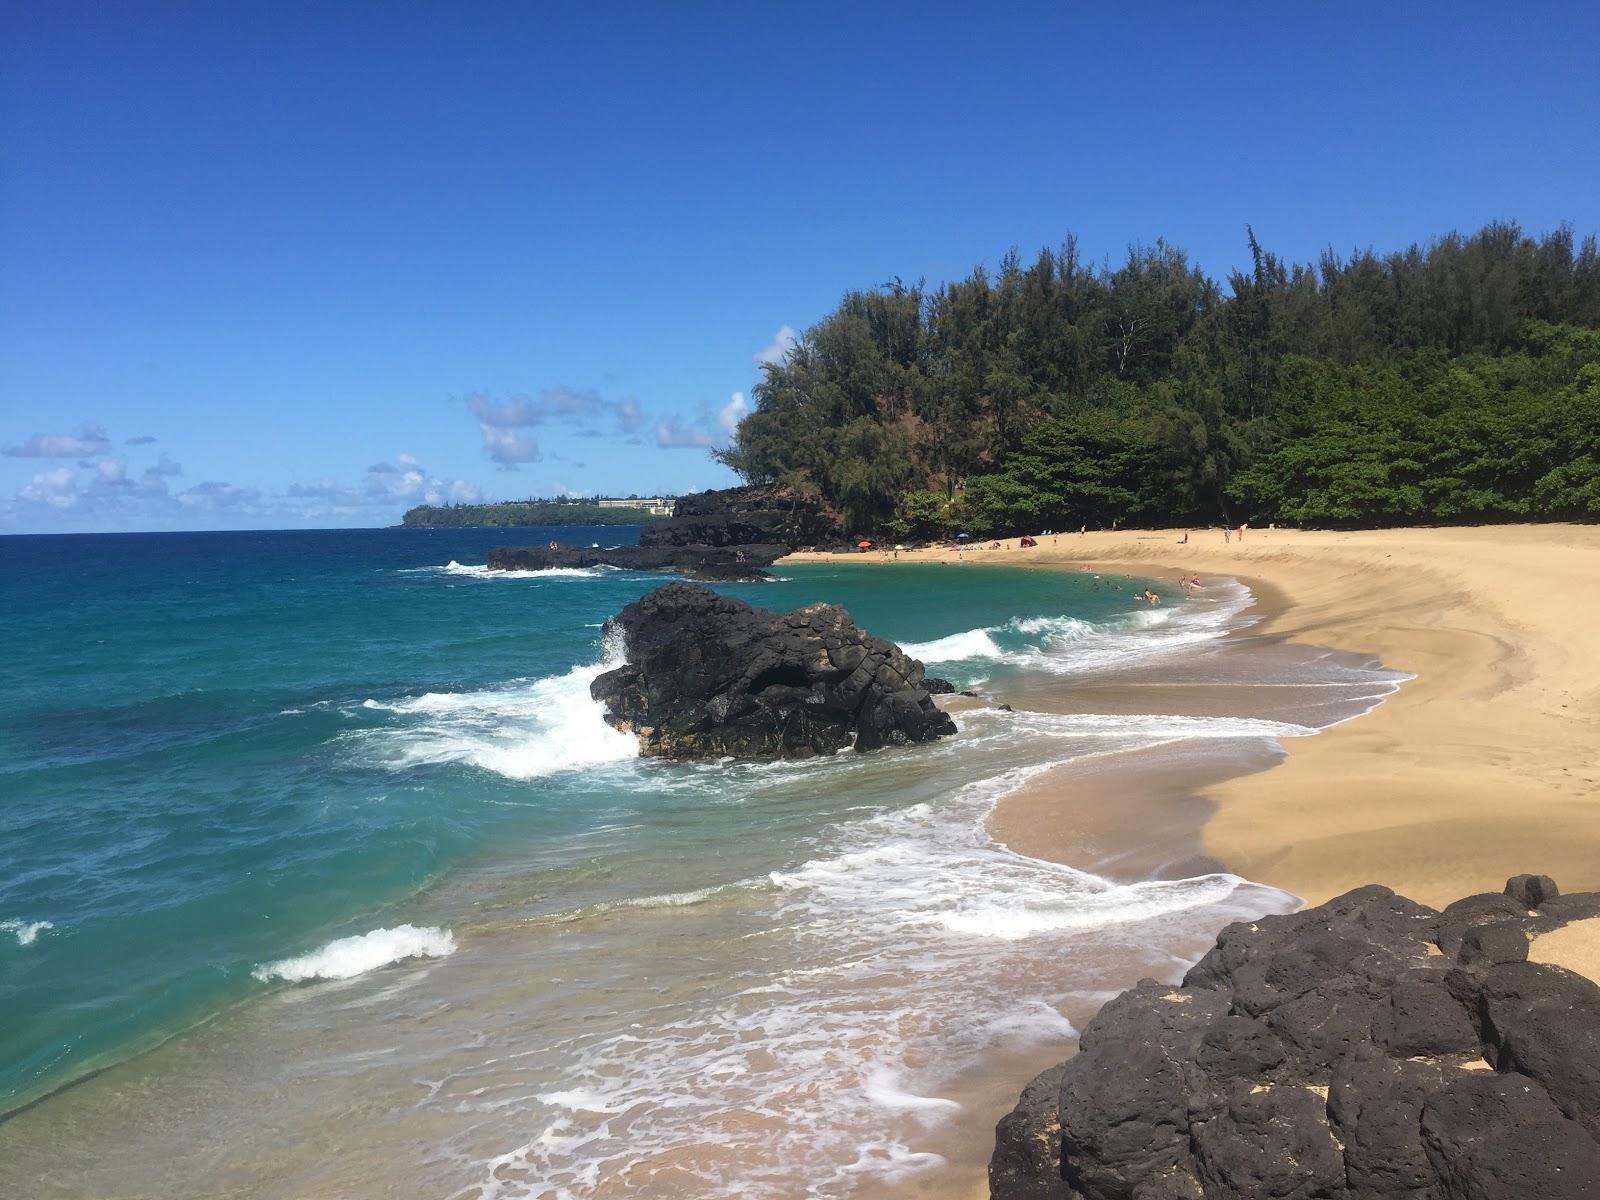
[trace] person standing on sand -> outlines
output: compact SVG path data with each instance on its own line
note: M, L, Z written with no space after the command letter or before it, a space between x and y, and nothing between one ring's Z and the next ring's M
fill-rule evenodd
M1178 544L1183 545L1187 544L1189 540L1189 536L1188 531L1185 531L1182 538L1179 540Z
M1237 536L1241 543L1242 543L1245 533L1248 527L1247 523L1241 523L1237 530Z
M1231 527L1225 526L1223 528L1225 544L1231 542L1231 534L1232 532Z

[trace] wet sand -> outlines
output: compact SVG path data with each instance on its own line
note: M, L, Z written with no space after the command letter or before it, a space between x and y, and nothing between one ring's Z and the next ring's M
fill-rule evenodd
M1365 882L1380 881L1423 902L1441 904L1470 892L1498 889L1509 875L1528 870L1552 875L1569 891L1600 886L1600 627L1591 618L1600 577L1600 526L1542 525L1330 532L1250 529L1244 541L1225 542L1218 530L1180 530L1060 535L1024 550L1011 541L966 553L977 561L1122 571L1160 577L1229 575L1241 579L1258 595L1261 620L1253 632L1364 654L1418 677L1373 713L1287 745L1283 763L1224 781L1202 781L1198 793L1216 809L1202 828L1203 851L1243 876L1283 888L1314 904ZM1019 840L1047 853L1043 827L1076 819L1066 779L1058 774L1055 810L1031 792L1031 816L999 817ZM943 549L901 554L901 561L953 561L957 555ZM846 556L857 561L887 561L886 555Z

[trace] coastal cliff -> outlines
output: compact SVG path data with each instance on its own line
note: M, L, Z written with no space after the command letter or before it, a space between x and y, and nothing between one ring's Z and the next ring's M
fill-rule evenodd
M835 542L843 536L837 515L818 500L777 485L756 485L700 492L677 499L673 518L656 522L641 531L641 546L725 546L779 543L791 548Z
M1600 985L1560 966L1530 961L1530 942L1579 922L1591 936L1600 913L1600 892L1563 896L1546 876L1517 876L1498 894L1474 894L1437 911L1377 886L1363 887L1309 910L1229 926L1178 988L1147 980L1108 1003L1083 1032L1078 1055L1036 1077L997 1128L989 1181L993 1200L1477 1200L1578 1200L1600 1196Z
M729 581L766 578L763 569L796 547L839 538L836 518L820 504L792 490L773 486L755 486L704 492L679 499L675 517L656 521L642 530L637 547L502 546L490 549L487 564L491 570L535 570L605 566L637 570L681 570L694 580Z
M632 526L664 520L643 508L602 507L596 503L565 499L505 501L476 504L420 505L405 511L401 524L403 528L509 528L547 526Z

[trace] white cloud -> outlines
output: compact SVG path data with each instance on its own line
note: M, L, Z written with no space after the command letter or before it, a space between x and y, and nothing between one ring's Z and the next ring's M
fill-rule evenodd
M407 500L421 496L428 484L426 473L416 466L408 466L391 474L368 480L369 492L388 499Z
M596 389L560 385L542 390L535 399L522 394L500 402L480 392L466 396L465 405L478 421L485 457L513 471L518 464L541 461L538 440L523 431L554 423L574 427L577 437L600 437L607 431L634 434L649 422L650 417L635 398L607 399Z
M427 488L422 494L422 500L431 505L446 503L475 503L483 498L477 486L467 481L456 479L451 481L430 480Z
M619 428L626 433L635 433L649 418L636 399L629 397L617 401L614 407Z
M536 462L542 457L536 439L513 428L480 423L484 452L491 460L504 466L514 467L518 464Z
M562 384L541 391L536 399L521 394L499 403L483 393L470 394L466 399L467 407L482 425L501 428L532 427L553 421L580 424L601 420L614 406L593 389L577 389Z
M732 439L739 424L751 410L744 393L735 391L731 396L729 401L718 411L717 421L726 438Z
M71 468L61 467L51 471L35 474L30 483L18 491L18 498L30 503L43 505L59 510L75 508L81 500Z
M146 479L156 479L162 477L173 477L182 475L183 471L181 465L170 458L166 453L162 451L156 464L145 468L143 474Z
M124 444L130 446L139 446L153 444L158 440L155 436L142 435L126 439Z
M708 448L713 445L713 440L709 432L702 427L683 424L677 416L670 415L656 422L655 437L656 445L661 448Z
M104 428L84 423L77 434L52 435L36 433L23 444L5 447L4 454L13 457L48 458L80 458L101 455L111 447Z
M202 509L211 510L253 508L263 498L259 488L239 487L222 481L204 481L177 495L176 500L187 509Z
M469 502L479 499L477 486L465 480L433 478L415 456L400 453L394 462L377 462L368 467L359 486L348 486L329 478L310 484L294 484L285 493L294 500L315 501L320 503L302 510L298 515L307 518L323 515L349 515L356 510L373 510L420 503Z
M756 364L776 366L782 364L798 342L799 338L797 331L785 323L778 330L769 344L754 354L753 360Z
M354 486L329 478L272 492L211 479L174 494L169 488L168 479L182 474L182 466L163 453L155 464L132 476L124 460L106 458L75 468L68 464L37 474L15 494L16 512L34 514L34 519L51 524L50 514L72 514L74 524L129 528L148 523L184 526L198 521L225 524L253 523L264 520L289 524L321 521L371 523L393 518L402 509L418 503L471 502L481 498L477 486L465 480L433 478L413 455L400 455L394 461L374 464Z

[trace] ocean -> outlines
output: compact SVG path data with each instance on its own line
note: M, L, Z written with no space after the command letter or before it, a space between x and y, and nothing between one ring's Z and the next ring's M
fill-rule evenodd
M0 607L7 636L0 722L0 1111L0 1190L12 1195L47 1174L57 1195L589 1197L615 1194L785 1196L865 1194L934 1177L959 1158L956 1128L993 1125L965 1096L988 1062L1053 1062L1104 997L1144 975L1174 978L1226 922L1294 907L1296 899L1221 871L1123 882L1012 852L985 831L993 803L1056 764L1151 747L1238 745L1255 753L1374 703L1396 683L1372 663L1294 658L1292 683L1320 687L1317 711L1001 711L1006 694L1114 687L1120 671L1170 677L1216 655L1249 620L1247 591L1220 579L1187 600L1172 582L990 564L778 566L775 580L718 589L776 610L827 599L980 697L956 713L961 734L940 744L794 764L676 764L639 759L632 739L605 726L587 684L624 651L601 636L604 620L664 577L609 569L490 573L482 565L491 544L636 540L637 529L606 529L325 531L0 537ZM1132 596L1149 584L1164 597L1156 609Z

